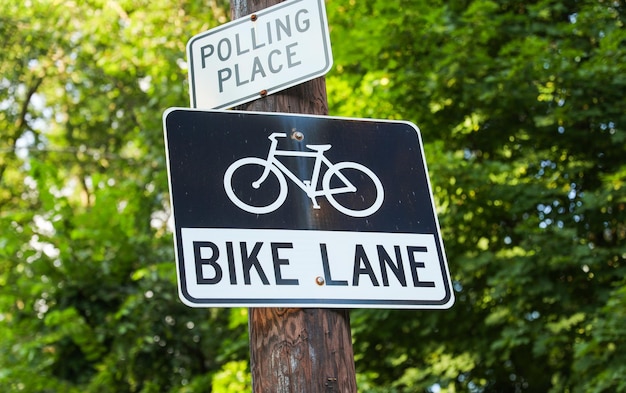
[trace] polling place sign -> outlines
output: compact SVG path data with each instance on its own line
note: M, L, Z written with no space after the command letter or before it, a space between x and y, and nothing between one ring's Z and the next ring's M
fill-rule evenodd
M280 3L192 37L187 43L191 107L209 109L227 109L296 85L326 74L332 66L332 55L324 0L291 0Z
M426 166L419 130L412 123L380 120L352 119L305 115L230 111L212 111L172 108L163 114L170 193L174 219L179 293L184 304L195 307L274 307L399 308L443 309L453 305L454 297Z

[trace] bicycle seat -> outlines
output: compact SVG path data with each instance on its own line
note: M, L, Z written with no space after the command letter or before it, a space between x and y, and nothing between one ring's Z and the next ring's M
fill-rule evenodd
M306 147L312 150L317 151L326 151L328 150L333 146L329 144L325 144L323 145L306 145Z

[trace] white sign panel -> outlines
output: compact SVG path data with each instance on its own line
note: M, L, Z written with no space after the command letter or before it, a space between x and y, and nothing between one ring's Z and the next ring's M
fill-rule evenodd
M242 304L261 304L275 306L289 306L295 304L314 307L344 306L369 307L374 303L379 307L391 306L395 308L415 307L415 298L420 299L422 308L441 307L441 299L448 297L447 277L442 273L435 236L428 234L359 233L349 232L258 229L225 229L181 228L182 245L185 295L181 299L191 307L205 302L215 305L236 307ZM283 298L289 292L289 303ZM211 293L210 301L206 294Z
M189 66L190 98L192 108L227 109L288 88L326 74L332 66L332 56L324 0L290 0L273 6L192 37L187 44L187 51Z

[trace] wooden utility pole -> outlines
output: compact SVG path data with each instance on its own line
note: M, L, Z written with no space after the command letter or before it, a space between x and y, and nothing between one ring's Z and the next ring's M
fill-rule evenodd
M337 392L348 393L357 392L349 317L348 310L320 309L273 308L250 308L249 315L251 371L253 380L253 392L258 393L294 393ZM241 110L326 115L328 112L325 79L321 77L237 108ZM231 0L231 16L233 20L251 14L280 2L279 0Z

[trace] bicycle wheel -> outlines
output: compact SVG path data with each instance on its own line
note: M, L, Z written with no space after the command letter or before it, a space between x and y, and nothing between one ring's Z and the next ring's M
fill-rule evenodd
M347 215L354 217L366 217L376 212L382 205L384 198L384 190L381 182L375 174L368 168L360 164L352 162L341 162L331 167L324 175L322 183L324 194L332 206L339 211Z
M264 214L273 212L283 204L287 197L288 187L284 175L275 167L267 162L266 160L254 157L247 157L236 161L228 167L224 175L224 188L229 199L239 208L253 214ZM258 182L268 165L270 173L264 181L257 186L252 184Z

